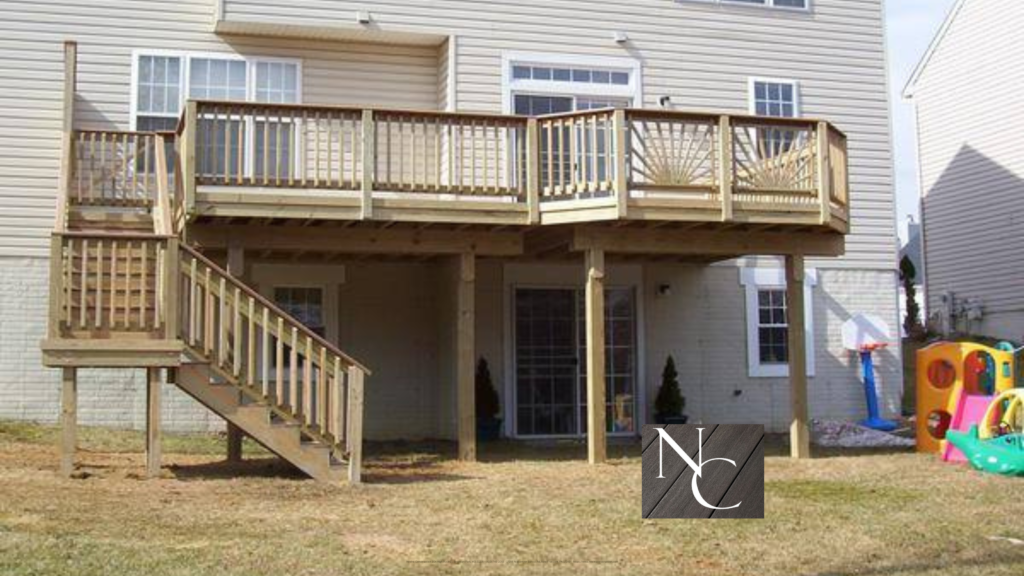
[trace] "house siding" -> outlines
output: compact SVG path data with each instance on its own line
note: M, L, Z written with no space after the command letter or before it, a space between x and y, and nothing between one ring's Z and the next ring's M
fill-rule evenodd
M1011 0L965 1L914 85L912 97L917 116L927 299L929 313L942 314L941 296L952 291L958 299L975 299L983 305L984 319L970 324L959 323L959 329L998 337L1020 339L1024 333L1024 292L1024 231L1019 216L1024 208L1024 147L1014 135L1024 133L1024 67L1006 64L1024 62L1024 39L1019 32L1024 23L1024 4Z

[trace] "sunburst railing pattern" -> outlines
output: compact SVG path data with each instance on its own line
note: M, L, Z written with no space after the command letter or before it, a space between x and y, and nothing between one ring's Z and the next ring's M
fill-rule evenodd
M675 115L667 116L656 111L646 111L634 110L628 114L630 150L630 186L642 189L681 192L701 192L712 194L717 193L719 174L720 150L718 119L712 116L704 117Z
M732 125L732 147L734 190L738 200L792 203L813 203L817 195L818 182L817 175L818 144L815 123L801 124L754 120L737 120Z

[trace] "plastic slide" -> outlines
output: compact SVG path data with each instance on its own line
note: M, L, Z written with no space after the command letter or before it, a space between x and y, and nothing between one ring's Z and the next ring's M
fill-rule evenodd
M948 429L951 431L968 432L972 424L981 422L990 404L994 400L994 396L982 396L968 394L962 390ZM967 458L960 449L950 442L946 442L942 454L942 460L953 462L966 462Z

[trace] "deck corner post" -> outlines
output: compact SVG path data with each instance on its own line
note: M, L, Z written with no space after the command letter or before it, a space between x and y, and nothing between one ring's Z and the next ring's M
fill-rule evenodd
M731 120L729 116L724 115L719 117L718 138L719 158L720 158L718 178L719 182L719 193L721 204L721 217L723 222L733 221L733 148Z
M66 272L64 258L64 236L55 233L51 236L49 278L49 304L47 330L49 339L60 338L65 307L65 283L70 280L64 277Z
M607 460L606 427L605 328L605 254L603 249L590 248L585 251L586 284L585 295L586 337L588 461L591 465L601 463Z
M475 319L476 255L471 252L465 252L459 256L457 295L456 369L457 393L457 427L459 460L474 462L477 457L475 397Z
M361 209L360 218L366 220L373 218L373 190L375 186L376 172L376 146L375 137L376 129L373 110L369 109L362 110L361 131L362 155Z
M64 66L61 157L58 186L56 197L56 209L55 230L59 232L64 231L66 224L68 201L74 169L74 123L75 96L77 89L77 41L65 41L63 48L64 52Z
M786 255L787 316L788 330L789 371L792 419L790 429L791 456L796 459L803 459L811 457L808 423L807 380L807 359L805 320L805 275L804 256L795 254Z
M147 368L147 407L146 430L146 475L150 478L157 478L160 474L162 456L161 451L161 374L159 368Z
M528 213L528 224L533 225L539 224L540 220L540 156L539 124L537 118L531 118L527 120L526 143L526 168L525 172L526 184L526 194Z
M363 440L364 392L364 384L365 372L358 366L351 366L348 370L348 421L346 434L349 464L349 483L356 484L361 483Z
M185 113L183 137L183 152L180 156L182 165L182 189L184 193L184 209L187 219L195 213L196 189L196 158L198 119L198 106L194 100L187 100L185 108Z
M613 114L614 134L615 190L618 214L619 218L626 218L628 214L629 192L629 170L630 164L629 160L628 131L626 109L616 109Z
M831 220L831 180L829 132L830 128L827 122L819 121L816 130L817 139L816 160L817 184L820 206L820 223L827 226Z
M61 430L59 447L60 457L60 463L59 470L62 477L70 477L74 470L77 438L77 369L73 367L64 367L62 371L62 380L60 397L61 405L59 417Z

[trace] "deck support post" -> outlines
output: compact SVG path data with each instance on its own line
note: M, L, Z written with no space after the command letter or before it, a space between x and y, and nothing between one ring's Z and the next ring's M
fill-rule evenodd
M475 461L477 455L476 432L475 395L475 297L476 255L470 251L459 256L458 266L456 357L457 403L457 426L459 459L463 461Z
M791 456L797 459L810 458L810 448L808 424L806 343L805 320L805 276L804 257L800 255L786 255L788 354L792 419L790 429Z
M540 190L541 186L540 177L540 134L537 118L530 118L527 122L526 140L525 144L526 150L526 176L526 192L529 224L535 225L540 223Z
M816 146L816 161L817 183L820 207L820 224L825 225L831 224L831 174L829 132L830 128L827 122L822 121L818 123L816 130L817 141Z
M732 129L730 117L724 115L719 118L718 137L718 144L721 160L718 167L719 193L721 204L721 221L728 222L733 220L733 151Z
M373 110L365 109L362 113L361 125L362 167L361 196L361 202L360 219L368 220L373 218L373 190L375 185L376 171L376 143L375 139L376 129Z
M148 477L153 478L158 477L160 473L162 456L161 451L161 376L159 368L147 368L147 407L146 430L146 473Z
M353 484L361 483L361 469L363 441L364 389L365 372L359 367L353 366L348 369L348 386L347 413L348 427L346 433L349 462L349 482Z
M76 452L77 432L77 369L73 367L62 368L61 406L60 417L61 432L60 437L60 475L64 477L70 477L73 471Z
M244 434L242 430L231 422L227 422L227 462L240 462L242 459L242 442ZM233 276L240 279L245 279L245 256L243 246L238 244L230 243L228 249L227 271ZM234 338L241 338L241 335L235 334Z
M588 458L590 464L603 463L607 457L606 432L605 327L604 291L605 281L605 254L603 250L592 248L585 251L586 285L585 295L586 329L587 410Z

